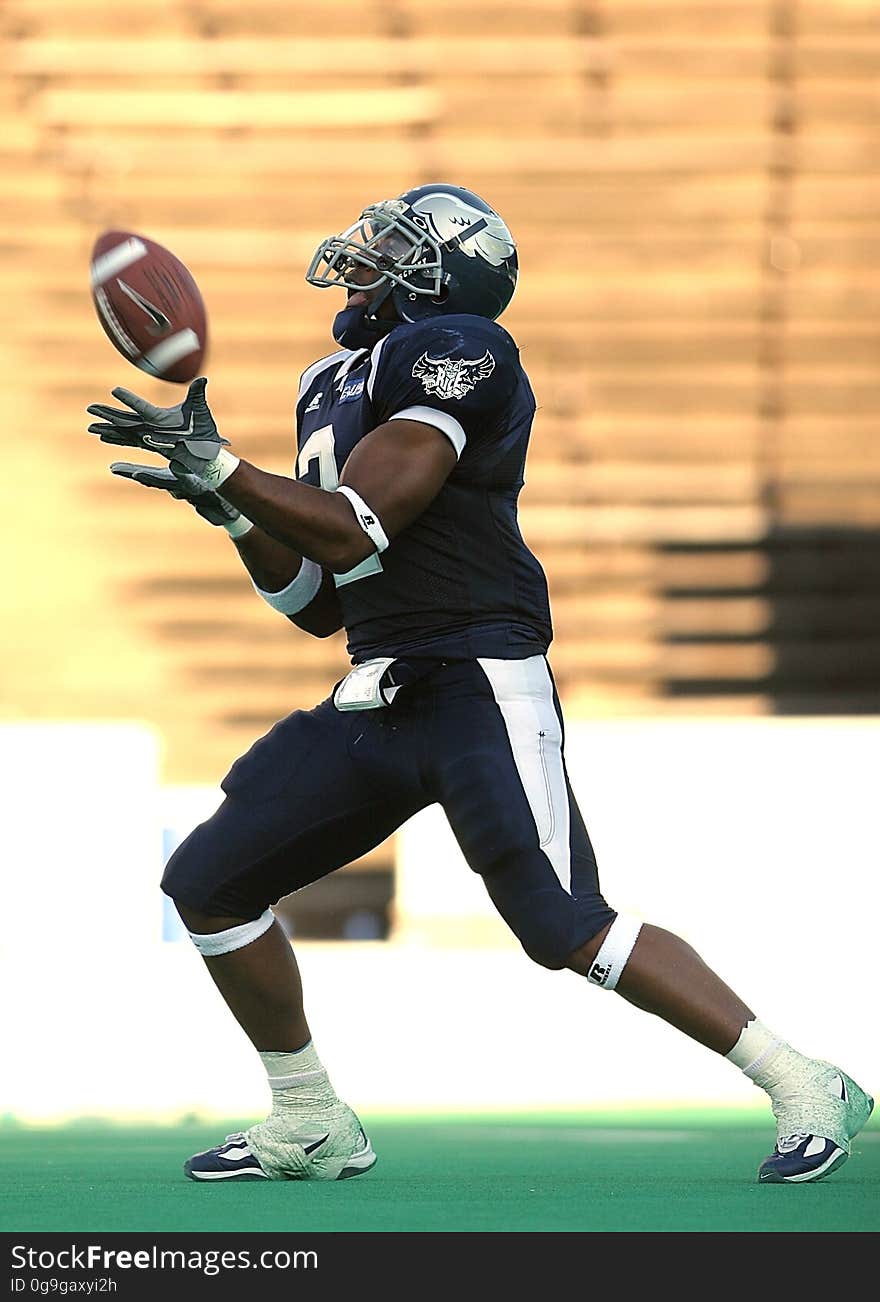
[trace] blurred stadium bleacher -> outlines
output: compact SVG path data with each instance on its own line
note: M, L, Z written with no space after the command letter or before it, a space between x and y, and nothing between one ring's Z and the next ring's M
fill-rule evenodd
M168 783L216 783L233 758L282 714L317 701L346 668L343 637L312 642L258 604L226 541L180 506L109 478L106 450L85 435L84 407L121 382L166 402L173 391L128 369L101 334L88 299L87 262L96 233L109 226L145 231L189 263L207 298L213 337L208 369L215 412L237 451L276 472L291 471L295 382L304 365L328 350L335 300L306 286L302 272L318 238L351 222L366 202L436 178L471 186L501 210L520 242L521 284L504 322L518 339L540 403L523 501L522 528L549 573L557 634L551 658L569 716L640 713L876 713L880 708L880 466L876 445L880 398L880 25L875 3L747 0L725 6L692 0L547 0L538 4L344 0L305 3L162 0L141 8L90 0L7 0L0 11L0 284L0 380L4 390L10 522L23 550L4 594L11 628L0 708L5 718L145 718L162 733Z

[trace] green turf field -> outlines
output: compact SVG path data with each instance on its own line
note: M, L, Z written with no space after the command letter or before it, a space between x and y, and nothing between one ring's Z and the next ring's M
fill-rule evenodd
M876 1231L880 1228L880 1125L872 1125L856 1140L850 1162L828 1181L806 1186L757 1186L755 1167L772 1145L772 1120L667 1113L632 1117L547 1116L370 1120L369 1131L380 1160L370 1175L336 1184L289 1183L196 1185L182 1177L181 1164L190 1153L210 1146L242 1123L131 1128L80 1124L52 1130L4 1126L0 1148L0 1229L7 1231L363 1231L501 1232L590 1231Z

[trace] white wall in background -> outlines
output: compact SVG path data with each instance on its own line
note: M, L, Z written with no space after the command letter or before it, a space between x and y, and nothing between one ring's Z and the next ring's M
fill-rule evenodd
M880 903L876 776L880 720L708 719L685 721L627 719L570 725L567 752L571 777L594 841L608 902L683 934L771 1026L807 1052L833 1058L870 1088L879 1086L876 926ZM189 942L163 940L162 827L204 819L218 799L216 791L160 792L157 738L135 725L34 725L0 726L4 916L0 937L0 976L4 997L0 1112L37 1122L86 1115L168 1119L192 1112L246 1120L263 1114L268 1098L259 1060L225 1009ZM340 1092L361 1110L477 1110L686 1102L752 1104L761 1097L733 1067L660 1023L569 973L549 973L531 964L492 914L480 882L463 864L441 815L427 810L400 837L400 924L396 942L300 943L298 951L314 1038ZM439 937L478 930L486 944L465 949L426 944L425 916L440 917Z

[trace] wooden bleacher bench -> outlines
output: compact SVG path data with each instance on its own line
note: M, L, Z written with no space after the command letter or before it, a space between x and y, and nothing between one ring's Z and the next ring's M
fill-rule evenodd
M352 220L364 203L435 175L453 177L496 203L518 237L523 278L505 322L516 337L540 403L523 494L522 527L548 573L555 616L554 669L569 712L762 712L781 699L810 708L871 708L869 636L860 662L845 629L877 616L868 594L880 506L877 448L880 287L870 216L880 201L875 87L880 65L880 34L871 5L799 5L792 27L769 22L766 0L620 0L600 6L494 0L364 6L361 0L211 0L211 5L112 6L108 0L7 0L0 15L0 373L15 441L16 522L42 521L40 566L65 573L64 619L88 631L88 650L56 644L45 632L50 616L17 586L11 598L20 640L8 653L6 711L148 718L163 732L168 779L215 781L244 747L288 709L311 706L347 668L343 637L312 641L259 604L229 542L183 508L108 475L112 451L85 437L84 407L122 382L160 402L180 394L127 368L99 331L88 296L87 261L96 232L111 224L145 231L190 262L207 296L213 336L207 371L223 430L242 454L280 474L292 473L295 382L307 363L330 350L331 296L318 297L302 279L316 241ZM814 650L810 631L833 628L839 647ZM811 592L826 570L849 595ZM838 556L835 530L856 529Z

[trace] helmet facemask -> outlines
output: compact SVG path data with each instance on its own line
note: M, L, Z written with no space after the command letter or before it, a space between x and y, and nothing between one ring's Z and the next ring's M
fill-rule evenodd
M437 299L442 293L442 259L440 245L424 226L404 214L404 206L397 200L388 200L367 207L358 221L340 234L324 240L315 252L305 277L309 283L318 287L344 287L353 291L368 292L385 287L385 293L379 293L366 310L371 317L397 286L411 295ZM370 281L363 278L363 267L375 273Z

